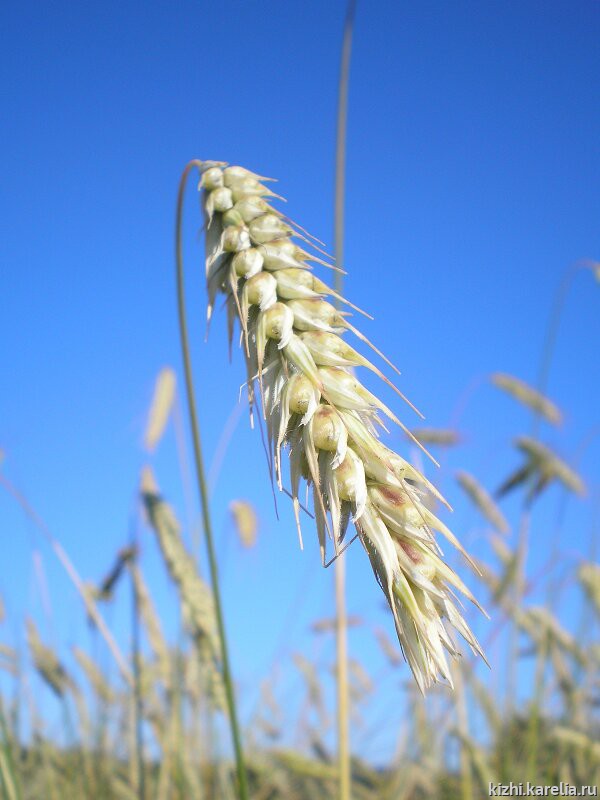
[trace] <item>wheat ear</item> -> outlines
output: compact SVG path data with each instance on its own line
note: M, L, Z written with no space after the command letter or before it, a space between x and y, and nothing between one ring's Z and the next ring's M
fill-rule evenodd
M392 611L400 644L422 692L439 678L452 682L445 654L459 655L449 629L458 630L476 654L483 652L453 599L454 588L476 602L461 580L444 562L431 529L436 529L465 554L456 538L422 501L427 491L441 497L421 473L380 441L381 413L415 440L396 414L356 378L350 368L364 365L381 377L382 372L340 338L348 330L390 364L387 358L346 320L347 312L341 312L324 299L323 285L312 275L310 262L328 263L310 252L310 239L272 207L267 199L275 197L256 173L220 162L199 162L206 233L206 270L209 320L218 293L225 293L231 345L236 319L239 323L248 376L247 388L250 406L257 406L266 423L272 455L273 476L280 490L284 489L280 452L287 446L290 454L290 489L299 530L300 481L313 487L313 502L322 559L326 565L326 540L331 538L337 556L351 518Z

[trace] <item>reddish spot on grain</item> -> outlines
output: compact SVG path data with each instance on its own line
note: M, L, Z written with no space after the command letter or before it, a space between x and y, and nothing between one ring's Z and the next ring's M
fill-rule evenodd
M422 558L420 551L408 542L403 541L398 543L399 545L414 563L417 564L421 562Z
M394 505L400 506L406 503L406 495L402 493L391 487L381 486L378 490L385 500Z

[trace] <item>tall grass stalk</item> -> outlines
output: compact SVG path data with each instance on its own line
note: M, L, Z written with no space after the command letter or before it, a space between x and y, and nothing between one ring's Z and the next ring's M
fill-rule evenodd
M586 259L572 263L564 273L555 295L547 326L537 375L536 388L540 395L546 396L551 366L563 312L566 300L576 277L582 269L595 269L598 265ZM536 690L528 725L528 764L529 774L533 774L532 770L536 767L540 726L540 713L544 695L546 670L545 665L548 654L546 641L537 654L536 679ZM526 568L528 525L522 525L519 533L517 571L515 587L515 602L518 607L521 600ZM541 411L534 409L531 428L533 438L538 436L542 419ZM512 656L514 666L517 658L516 652Z
M533 775L532 769L537 765L539 746L539 738L541 723L541 712L544 706L547 674L546 665L549 656L550 644L547 633L539 646L537 657L534 698L530 714L528 736L528 745L529 761L528 774ZM552 540L552 550L553 558L558 562L560 534L563 528L568 503L572 493L565 488L562 493L555 516L556 522L555 530ZM584 437L577 449L573 465L577 468L586 450L600 432L600 428L594 426ZM577 640L582 642L589 624L593 624L593 609L591 604L584 606L580 627L578 631ZM555 611L558 603L559 596L559 589L558 580L549 582L547 595L546 606L549 611ZM582 678L583 668L581 663L578 667L579 674L577 678ZM590 556L590 561L595 561L593 552Z
M571 264L564 273L555 295L550 315L546 329L541 358L539 365L536 388L540 394L545 395L547 388L550 370L565 303L572 285L576 277L582 269L594 270L598 268L598 264L587 259L582 259ZM541 419L539 412L534 412L532 426L532 435L537 436Z
M140 623L140 601L137 585L130 570L132 629L132 646L133 688L133 713L135 752L137 767L136 773L137 779L136 789L139 800L145 800L146 796L145 785L145 776L143 746L143 704L141 680ZM131 533L132 567L136 569L139 552L139 544L136 525L133 521Z
M349 702L346 585L346 556L342 553L336 561L334 570L335 580L336 624L336 666L339 790L339 800L351 800L351 772L349 730ZM348 1L342 45L338 99L335 174L334 227L334 251L335 263L340 269L343 264L345 179L348 97L350 64L355 7L355 0ZM339 271L334 273L334 282L335 290L339 295L343 295L343 273ZM335 305L339 309L340 303L336 297Z
M472 756L469 752L466 743L470 740L469 723L469 711L463 672L462 662L456 662L453 666L454 696L460 737L460 780L462 800L472 800L473 794Z
M183 202L188 175L196 168L201 168L201 162L192 159L185 167L180 179L176 212L176 231L175 238L178 310L181 343L186 383L186 388L198 487L201 501L204 535L208 556L217 625L220 639L223 676L233 745L235 754L238 789L240 800L249 800L248 787L234 693L220 593L219 580L209 507L209 498L202 451L192 374L185 304L185 292L182 247L182 218Z
M4 800L22 800L22 793L18 775L15 766L12 749L11 736L4 716L4 712L1 697L0 699L0 784Z
M520 519L516 555L516 563L512 583L512 593L513 597L512 604L514 609L520 609L525 592L526 565L529 541L530 519L531 514L526 500L524 499ZM518 649L519 632L517 625L513 624L510 630L509 639L509 645L507 651L507 680L506 691L508 709L514 709L517 705L517 677L519 656Z

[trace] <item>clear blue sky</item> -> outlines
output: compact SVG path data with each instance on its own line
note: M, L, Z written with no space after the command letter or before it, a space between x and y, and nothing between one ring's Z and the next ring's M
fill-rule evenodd
M156 373L166 363L180 370L173 268L174 201L179 173L189 158L224 159L279 178L290 216L331 244L333 163L338 62L345 3L310 2L4 4L0 11L3 130L0 157L3 235L0 239L2 375L0 438L6 476L19 485L88 579L98 580L127 538L145 419ZM594 2L368 3L359 0L352 61L348 138L346 243L347 295L377 318L362 327L402 369L401 387L435 425L446 425L461 394L473 379L501 369L533 383L552 299L564 270L577 258L600 258L600 5ZM301 555L285 502L279 524L274 517L261 444L244 419L236 432L213 502L235 668L248 708L278 646L315 656L322 646L307 635L308 620L333 609L332 573L321 572L310 524ZM580 274L567 300L548 392L566 411L564 427L543 435L568 458L598 419L600 288L588 274ZM0 494L3 559L0 582L16 630L24 612L38 617L45 636L65 645L85 638L82 612L66 579L42 545L54 616L53 625L45 623L31 556L34 531L6 494ZM219 319L204 345L204 295L197 205L191 186L186 211L189 301L206 454L210 459L244 376L241 354L226 364L225 326ZM517 461L509 440L529 427L525 413L485 384L472 395L460 423L467 442L448 459L448 469L468 468L493 488ZM363 552L355 545L349 563L349 609L392 629ZM172 426L154 463L159 482L185 522L196 517L185 501ZM226 505L235 496L253 501L261 517L260 544L254 552L242 552L232 538ZM484 524L466 507L449 475L440 478L456 511L452 526L484 556ZM174 620L173 594L160 570L153 541L144 534L144 565L166 616ZM568 515L569 551L587 550L593 513L591 500ZM557 492L533 534L532 565L545 562ZM367 631L352 634L353 652L371 667L381 662ZM583 456L581 471L597 497L599 440ZM124 643L128 640L125 596L108 614ZM393 445L408 450L394 431Z

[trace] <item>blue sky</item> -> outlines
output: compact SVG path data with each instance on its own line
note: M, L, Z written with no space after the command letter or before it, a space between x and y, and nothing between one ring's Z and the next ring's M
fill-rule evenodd
M279 178L287 214L331 244L335 107L344 2L133 3L23 3L1 8L0 82L4 115L1 169L3 233L0 243L3 306L0 329L3 346L0 443L5 455L2 471L23 490L88 579L98 580L126 540L139 468L144 462L141 440L156 373L167 363L181 375L173 267L174 202L179 173L189 158L224 159ZM361 327L402 369L400 387L426 414L428 424L446 426L467 385L497 369L534 382L551 302L565 268L581 257L600 259L600 49L600 6L594 2L456 3L358 3L352 61L347 152L346 295L377 317ZM321 572L309 525L302 555L284 501L279 523L274 517L260 440L241 419L213 499L235 668L248 709L278 647L331 659L331 649L307 635L309 620L333 610L332 574ZM582 272L567 298L548 391L565 412L565 425L542 435L569 459L598 418L597 342L600 338L600 286ZM455 509L454 529L483 556L485 526L464 503L451 477L452 469L468 468L493 488L517 461L509 440L529 427L527 414L482 381L459 420L466 444L451 455L440 479ZM42 544L54 618L45 621L31 556L36 534L8 496L0 494L3 564L0 583L16 636L23 613L36 615L46 636L65 646L86 637L81 610L66 579ZM205 448L209 462L244 376L240 353L227 365L224 320L217 320L204 345L204 295L197 204L190 186L186 211L189 304ZM599 439L582 455L581 470L591 490L586 502L567 511L568 551L587 552L597 496ZM356 544L349 559L349 609L392 630L364 555ZM187 526L196 518L195 497L186 499L172 426L153 462L160 484ZM261 515L260 544L254 552L241 552L233 538L226 507L234 496L252 500ZM533 523L531 567L544 563L559 494L553 490ZM163 577L150 534L144 534L144 564L163 611L175 627L173 593ZM371 666L379 664L371 634L361 629L352 635L353 653ZM126 597L108 613L123 643L127 641ZM395 431L391 442L403 452L409 450Z

